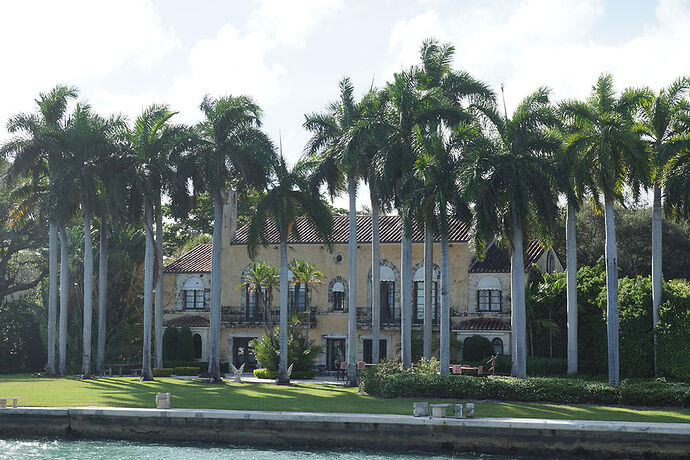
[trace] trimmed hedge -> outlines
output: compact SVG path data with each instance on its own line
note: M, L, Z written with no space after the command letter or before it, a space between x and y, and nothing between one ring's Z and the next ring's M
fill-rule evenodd
M194 361L166 361L164 360L163 364L165 368L166 367L173 367L171 368L180 367L197 367L205 372L208 368L209 364L208 362ZM229 372L229 363L225 362L220 362L220 369L223 374Z
M566 404L585 403L615 405L622 404L629 405L690 407L690 385L678 383L651 382L635 383L624 381L619 388L603 383L561 378L541 378L519 379L511 377L493 377L481 378L466 376L442 375L430 375L407 373L387 375L379 380L378 393L373 393L387 398L404 397L417 397L538 402L546 402ZM362 389L368 392L364 383Z
M490 341L485 337L477 335L473 335L464 340L463 347L463 358L469 361L478 361L485 360L494 354L494 349Z
M265 379L277 379L277 371L263 368L253 370L253 372L255 377ZM297 379L313 379L316 374L316 370L307 370L303 371L293 370L290 378Z
M185 366L181 366L179 367L175 367L174 370L174 374L177 375L183 376L198 375L200 374L200 369L197 365L197 367L190 366L190 367Z
M171 368L154 368L153 370L152 368L152 373L153 377L170 377L173 373L173 369Z

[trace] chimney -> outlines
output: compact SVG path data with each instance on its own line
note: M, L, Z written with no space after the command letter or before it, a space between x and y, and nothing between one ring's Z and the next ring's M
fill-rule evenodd
M228 188L227 197L223 206L223 221L222 219L223 229L222 233L223 237L222 242L222 247L225 248L229 247L230 243L234 240L237 228L237 191Z

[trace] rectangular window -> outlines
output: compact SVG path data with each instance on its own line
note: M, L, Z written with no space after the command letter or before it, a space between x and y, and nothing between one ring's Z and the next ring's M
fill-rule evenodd
M333 309L336 310L344 310L344 303L345 293L340 291L337 291L333 292Z
M389 322L394 320L394 303L395 283L391 281L384 281L380 283L381 289L381 303L380 307L381 319L382 322Z
M300 285L298 297L299 298L295 299L295 285L291 285L289 288L289 308L290 312L302 312L306 311L307 295L306 288L302 285Z
M185 290L185 309L204 309L204 291L200 290Z
M417 322L423 322L424 318L424 281L418 281L414 283L416 295L415 298L415 313L414 320ZM436 321L438 310L438 282L433 280L432 285L432 321Z
M363 339L363 360L367 363L373 363L372 356L373 358L372 349L372 339ZM387 358L387 343L386 339L380 339L379 344L379 361Z
M256 289L252 290L247 287L246 290L246 314L247 320L249 320L262 317L262 302L260 302L259 293ZM263 297L263 304L266 305L268 301L267 289L263 286L261 288L261 294Z
M477 291L478 301L478 311L501 311L501 290L492 290L482 289Z

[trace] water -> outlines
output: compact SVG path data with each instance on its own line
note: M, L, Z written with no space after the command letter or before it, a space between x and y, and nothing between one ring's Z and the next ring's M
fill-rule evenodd
M171 444L99 440L46 439L12 440L0 440L0 459L22 459L29 458L52 459L168 459L182 460L215 458L253 460L298 459L326 459L349 460L359 459L370 460L398 459L411 460L431 458L436 459L454 459L458 460L475 459L505 460L512 457L495 456L474 454L448 455L432 455L424 453L393 453L347 449L320 450L316 449L283 449L243 447L220 445L211 445L199 443L189 444Z

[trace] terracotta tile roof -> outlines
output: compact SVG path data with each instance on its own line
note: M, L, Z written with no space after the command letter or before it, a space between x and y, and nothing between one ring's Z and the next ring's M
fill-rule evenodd
M474 318L459 322L458 330L475 330L480 331L493 330L491 331L500 330L510 331L511 327L509 323L499 318Z
M194 315L188 315L184 316L171 319L164 321L164 326L167 327L173 326L178 327L209 327L209 320L205 317Z
M211 273L212 244L200 244L171 263L164 268L164 273Z
M511 269L509 248L505 247L500 247L492 242L487 249L485 258L481 261L475 258L469 268L469 273L509 273ZM544 249L537 240L532 240L525 250L524 259L525 269L526 273L533 264L537 262L544 252Z
M401 241L402 226L400 216L391 215L389 216L380 216L379 220L380 238L381 243L397 243ZM293 236L288 240L288 244L322 244L323 242L306 218L301 217L295 222L300 234L299 240ZM334 216L332 242L336 244L345 244L349 242L349 221L348 216ZM371 216L357 216L356 220L357 236L358 243L371 243L372 223ZM450 226L449 243L468 242L468 227L457 219L453 219ZM270 244L279 244L279 235L274 221L267 221L265 234ZM246 225L238 229L235 240L231 244L242 245L247 244L248 227ZM423 242L424 234L416 225L413 229L412 242Z

